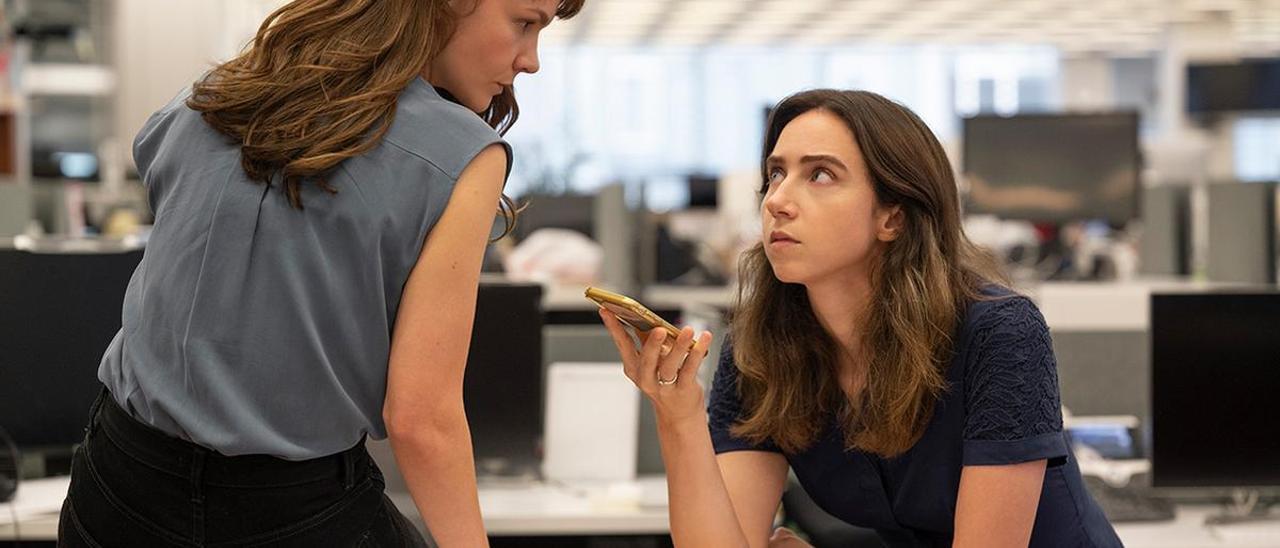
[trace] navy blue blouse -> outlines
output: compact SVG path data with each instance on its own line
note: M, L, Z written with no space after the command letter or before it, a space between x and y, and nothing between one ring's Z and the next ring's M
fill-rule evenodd
M1044 459L1049 461L1030 543L1032 547L1122 546L1109 522L1087 492L1063 430L1056 367L1048 329L1036 306L1027 298L1000 291L1000 298L972 303L957 331L954 356L946 371L947 387L922 438L907 452L895 458L884 458L859 450L845 450L843 426L832 416L814 444L802 452L784 455L801 484L816 503L828 513L851 524L875 529L889 546L951 546L954 530L954 519L962 466L1012 464ZM710 429L716 454L739 450L783 452L773 443L754 444L730 434L730 427L744 415L738 391L738 370L733 359L731 341L725 342L709 402Z

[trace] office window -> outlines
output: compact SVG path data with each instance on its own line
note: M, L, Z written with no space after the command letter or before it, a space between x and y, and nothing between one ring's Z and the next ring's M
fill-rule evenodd
M859 89L874 92L901 103L914 111L943 140L949 139L957 129L956 118L951 102L952 74L951 55L942 48L927 46L867 47L837 49L826 54L822 79L822 86L840 89Z
M1264 181L1280 181L1280 117L1254 117L1239 119L1235 125L1234 133L1235 155L1235 173L1240 180L1253 182Z
M1003 115L1011 115L1021 112L1047 111L1056 108L1060 102L1052 91L1058 87L1060 76L1058 53L1049 47L1016 47L1000 48L992 47L959 51L954 58L954 112L961 117L991 113Z
M520 121L506 137L517 150L508 192L517 196L529 190L591 192L602 185L621 182L628 186L629 197L642 195L674 208L682 198L684 176L693 173L724 174L753 168L758 164L766 108L796 91L820 87L869 90L899 102L915 111L946 146L958 139L960 117L978 113L984 85L992 111L1003 113L1049 110L1060 104L1058 58L1055 49L1018 47L962 49L940 46L803 47L770 48L733 46L707 48L564 46L543 48L541 73L517 79L517 94L522 107Z
M1050 110L1050 82L1044 78L1024 77L1018 79L1018 110L1023 113L1044 112Z
M1155 57L1134 57L1132 58L1119 58L1111 60L1114 104L1117 108L1138 110L1140 114L1140 129L1145 136L1157 130L1158 117L1157 112L1157 65Z

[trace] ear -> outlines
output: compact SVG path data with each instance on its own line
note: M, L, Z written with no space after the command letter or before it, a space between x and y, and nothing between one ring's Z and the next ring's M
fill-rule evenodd
M900 204L891 206L880 208L876 215L877 226L876 235L878 240L882 242L890 242L896 240L904 228L905 224L905 215Z

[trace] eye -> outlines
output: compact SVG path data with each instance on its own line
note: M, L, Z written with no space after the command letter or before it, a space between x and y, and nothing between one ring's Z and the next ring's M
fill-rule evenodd
M518 25L521 31L527 31L536 23L531 20L522 20L518 21Z
M768 170L767 177L761 186L760 193L764 194L774 183L779 182L785 177L785 172L779 167L773 167Z
M834 177L829 170L819 168L814 170L813 174L811 176L812 181L820 183L827 183L834 182Z

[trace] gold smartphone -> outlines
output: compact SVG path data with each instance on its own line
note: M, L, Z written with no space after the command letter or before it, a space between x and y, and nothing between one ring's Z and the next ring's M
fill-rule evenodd
M617 316L620 321L638 331L645 332L660 328L668 332L670 338L667 340L672 342L680 335L680 330L634 299L620 294L597 288L588 286L585 292L586 297ZM690 351L697 349L697 338L691 342ZM670 342L663 344L663 354L670 350Z

